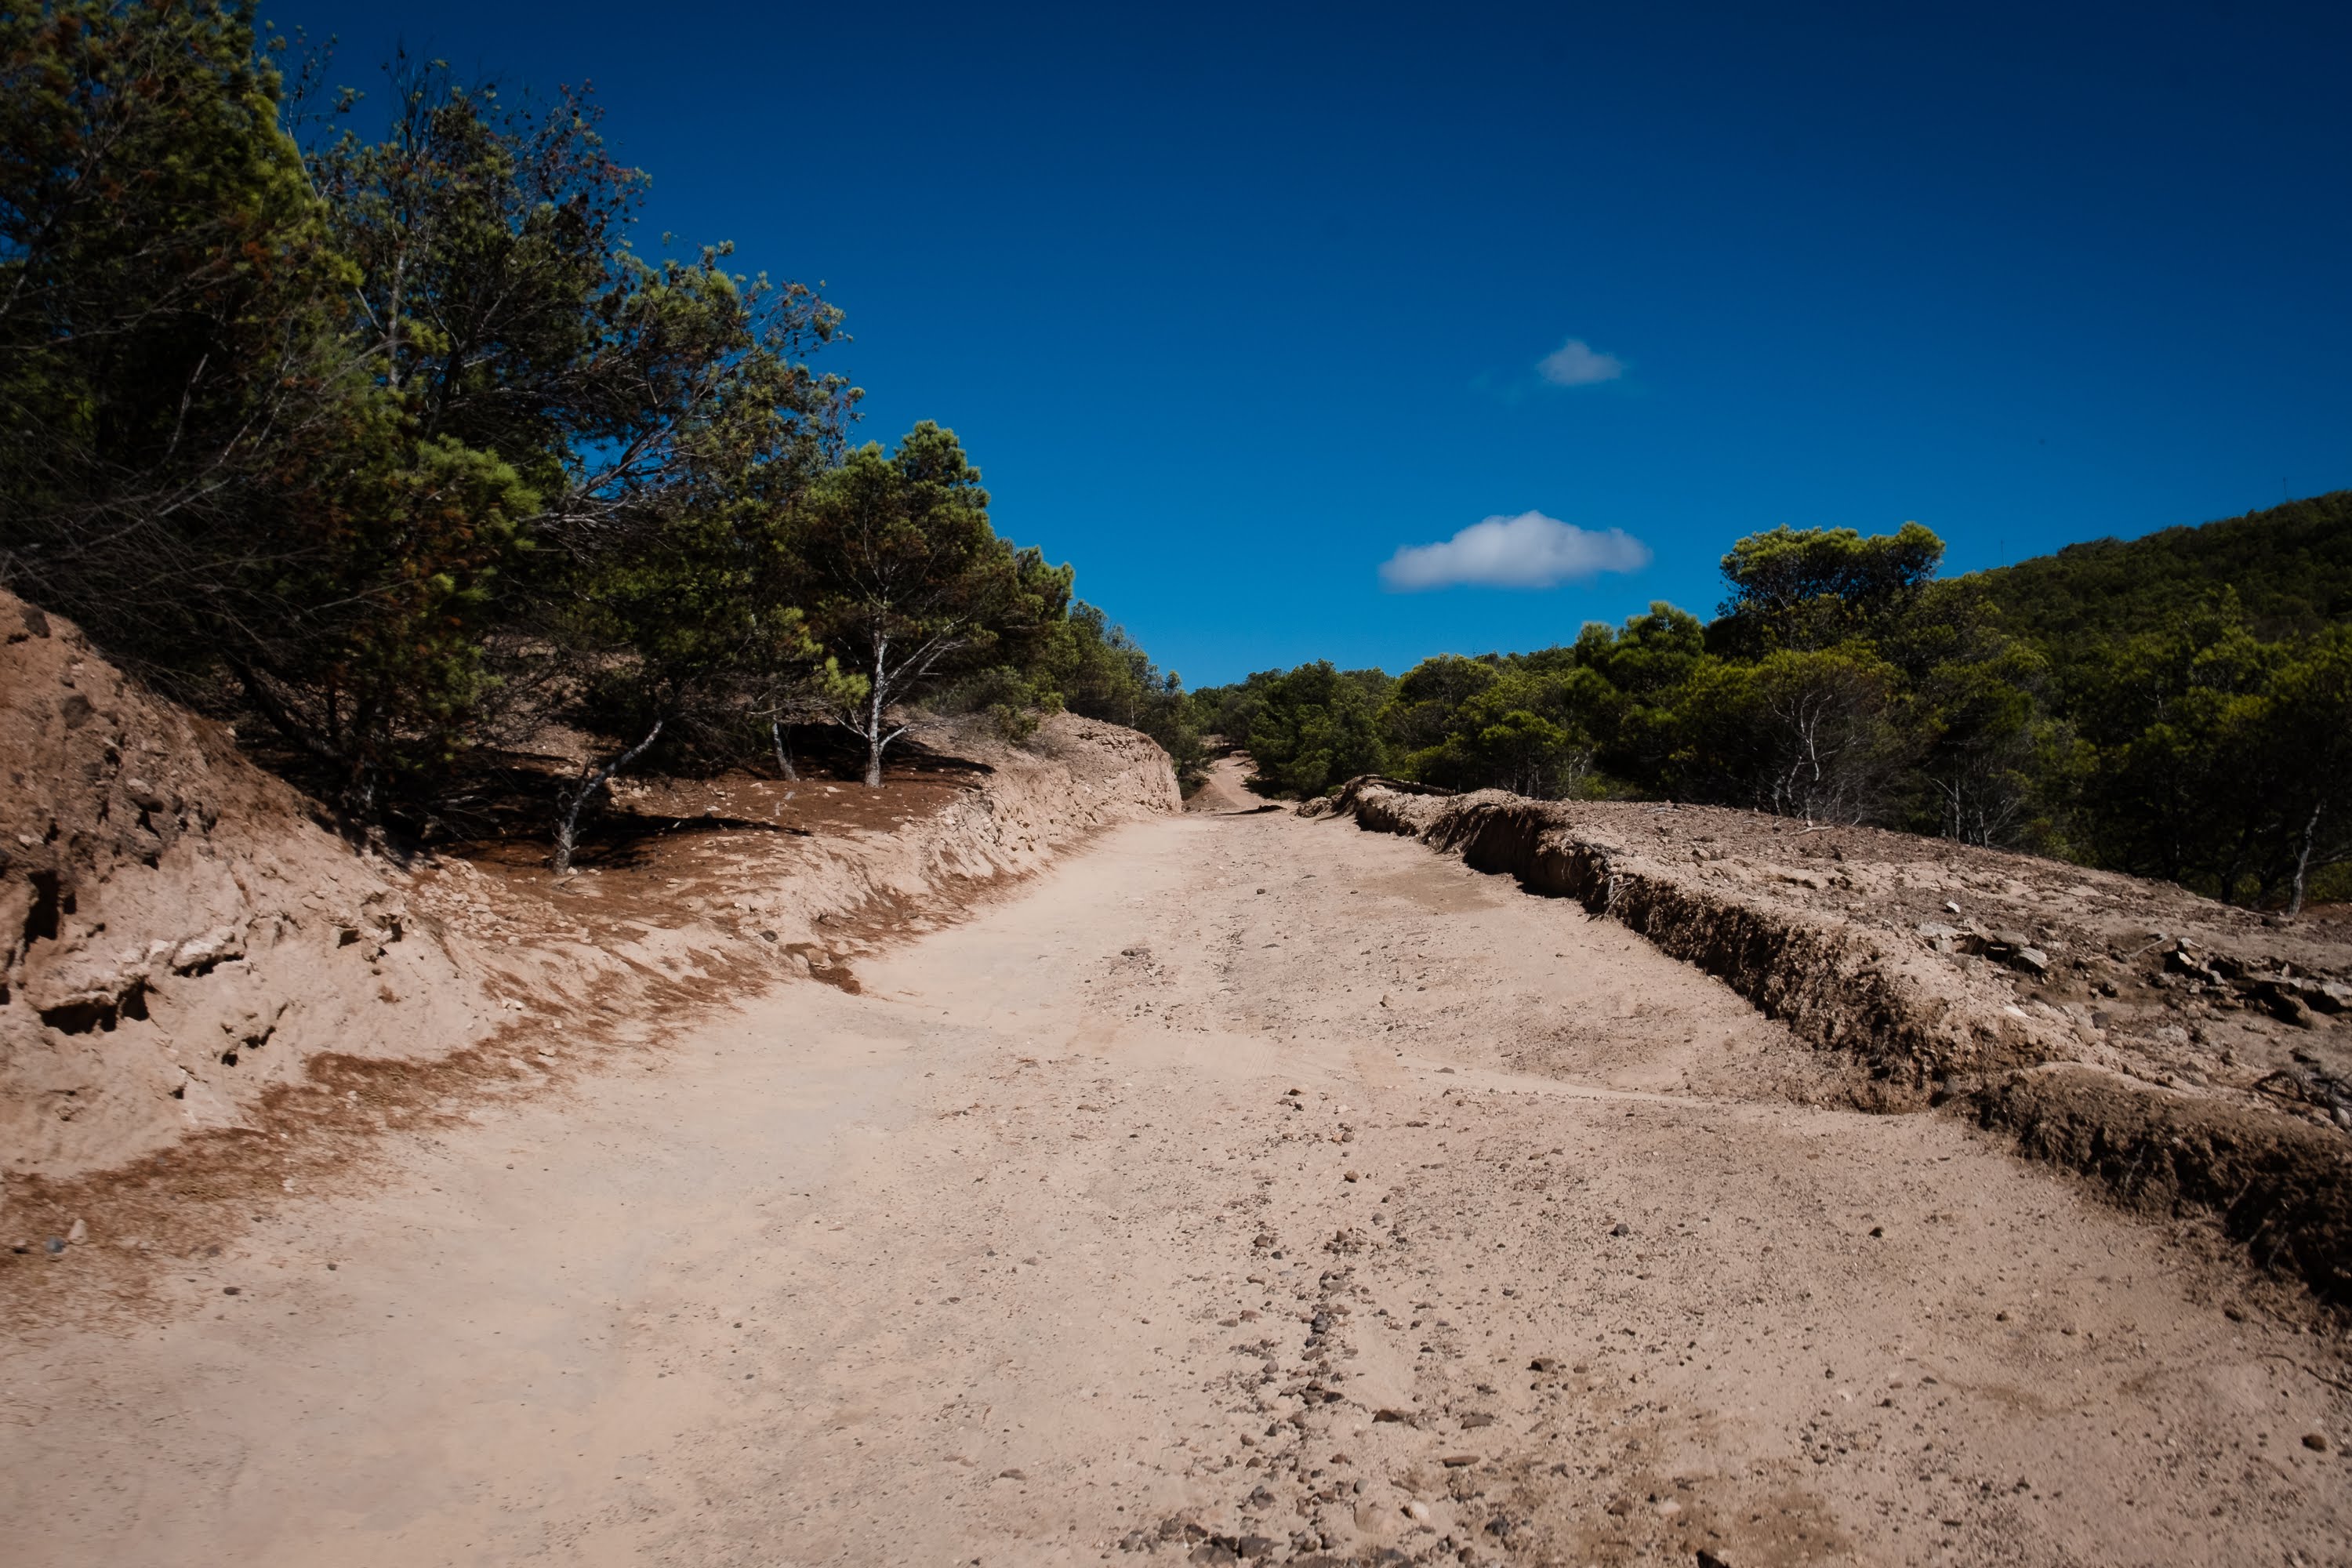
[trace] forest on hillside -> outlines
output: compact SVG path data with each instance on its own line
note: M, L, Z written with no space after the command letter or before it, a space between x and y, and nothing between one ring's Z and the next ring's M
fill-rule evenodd
M870 784L919 713L984 710L1017 735L1039 708L1065 707L1155 730L1181 752L1175 684L1097 609L1073 599L1074 574L996 533L980 472L951 431L920 422L890 447L849 441L861 392L814 363L841 339L842 315L809 287L740 269L727 243L638 247L647 176L609 155L599 105L582 90L540 96L411 58L391 61L374 95L328 88L329 58L261 25L250 3L61 0L0 12L0 585L79 621L111 655L184 702L236 723L247 744L362 829L467 835L488 828L489 775L556 730L587 738L590 755L544 814L561 866L581 811L620 769L768 763L792 773L798 746L839 736Z
M2066 858L2167 879L2253 907L2298 910L2310 899L2352 896L2352 490L2196 528L2084 544L2008 568L1941 579L1942 541L1916 522L1888 535L1781 528L1739 539L1721 561L1727 595L1712 622L1662 602L1615 627L1588 624L1573 642L1530 652L1433 656L1398 677L1315 663L1192 693L1197 725L1249 748L1261 791L1291 796L1325 793L1354 774L1380 771L1451 789L1498 788L1547 798L1649 797L1744 806L1812 821L1874 824Z

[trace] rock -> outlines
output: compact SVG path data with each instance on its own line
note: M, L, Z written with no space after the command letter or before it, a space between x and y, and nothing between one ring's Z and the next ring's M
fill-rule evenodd
M1456 1453L1442 1456L1440 1463L1448 1468L1463 1468L1477 1463L1478 1456L1473 1453Z
M2049 963L2048 956L2040 950L2030 945L2016 948L2011 961L2013 966L2028 971L2038 977L2047 973Z
M1274 1493L1262 1485L1253 1489L1245 1500L1244 1506L1260 1509L1270 1507L1277 1500Z
M1534 1357L1528 1364L1528 1370L1539 1373L1550 1373L1558 1370L1559 1363L1557 1358L1546 1355Z
M1372 1419L1376 1424L1384 1423L1402 1424L1411 1426L1418 1425L1414 1413L1392 1408L1384 1407L1375 1410Z
M52 1256L60 1255L66 1250L67 1243L63 1237L51 1237L45 1244L47 1252Z
M1240 1537L1237 1543L1239 1554L1242 1558L1255 1560L1270 1556L1278 1549L1279 1543L1270 1537L1261 1534L1250 1534Z
M1698 1548L1696 1553L1696 1568L1730 1568L1725 1559L1704 1548Z
M243 957L245 951L241 933L236 926L223 925L202 935L181 941L172 952L168 963L173 973L186 974L207 970L221 963Z
M1622 1518L1630 1514L1632 1508L1630 1500L1621 1497L1612 1501L1607 1507L1605 1511L1612 1516Z
M1402 1510L1404 1515L1417 1523L1426 1524L1431 1517L1430 1510L1424 1503L1416 1500L1409 1501L1402 1505Z
M1629 1225L1622 1221L1613 1226L1610 1233L1613 1237L1626 1237L1631 1235L1631 1228Z
M1219 1542L1206 1542L1195 1547L1186 1559L1188 1563L1199 1564L1235 1564L1241 1560L1232 1550Z
M2329 1446L2326 1438L2322 1433L2311 1432L2304 1435L2301 1439L2303 1446L2306 1448L2315 1452L2326 1452Z
M997 1479L1025 1481L1027 1478L1024 1471L1017 1468L1004 1469L999 1472Z
M79 1245L87 1242L89 1238L89 1228L84 1219L77 1217L72 1221L65 1238L69 1245Z
M1961 915L1961 908L1956 900L1947 900L1944 905L1946 910L1956 917Z

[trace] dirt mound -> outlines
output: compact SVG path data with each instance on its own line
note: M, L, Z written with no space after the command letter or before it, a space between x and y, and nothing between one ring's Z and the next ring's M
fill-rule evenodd
M387 870L317 824L299 795L241 758L231 734L147 693L103 659L70 625L0 594L0 758L9 786L0 796L0 1135L13 1173L78 1170L137 1155L193 1129L235 1125L268 1085L299 1074L304 1058L322 1050L398 1055L445 1051L481 1037L497 1016L481 963L464 945L416 919Z
M426 1060L630 1012L722 1000L750 984L802 974L854 985L850 963L880 920L930 919L924 908L972 884L1023 872L1095 826L1181 808L1166 754L1133 731L1062 715L1024 750L954 730L932 737L958 755L902 774L883 791L733 778L706 784L630 784L615 794L614 816L642 829L558 886L526 846L404 865L354 847L326 827L302 795L239 755L233 734L151 694L112 667L68 624L0 593L0 1138L12 1186L118 1166L206 1130L256 1131L287 1089L311 1083L323 1058ZM574 1048L615 1034L572 1035Z
M1572 898L1721 979L1808 1042L1843 1054L1854 1102L1885 1111L1948 1103L2018 1135L2021 1151L2091 1173L2132 1205L2211 1212L2263 1262L2289 1268L2330 1299L2352 1301L2352 1049L2346 1027L2352 948L2336 923L2285 924L2163 886L2022 856L1860 827L1820 827L1727 809L1626 803L1540 803L1495 791L1454 797L1366 777L1310 815L1352 815L1362 827L1406 834L1546 895Z

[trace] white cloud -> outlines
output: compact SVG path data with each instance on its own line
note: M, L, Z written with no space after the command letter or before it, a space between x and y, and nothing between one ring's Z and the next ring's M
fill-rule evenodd
M1586 531L1532 510L1515 516L1492 516L1463 530L1444 542L1402 548L1380 568L1383 582L1392 591L1415 592L1458 584L1543 589L1603 573L1637 571L1652 560L1650 548L1620 529Z
M1621 378L1626 368L1625 363L1612 354L1594 350L1582 339L1570 338L1557 351L1539 361L1537 369L1545 381L1554 385L1570 386L1591 384Z

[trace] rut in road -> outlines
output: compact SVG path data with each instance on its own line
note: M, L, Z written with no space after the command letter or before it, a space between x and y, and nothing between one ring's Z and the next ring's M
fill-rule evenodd
M2284 1302L2249 1306L2243 1279L2193 1236L2131 1223L1942 1117L1871 1117L1805 1104L1822 1062L1723 987L1580 911L1345 824L1199 814L1121 829L1010 900L861 968L861 996L801 984L684 1033L666 1055L409 1151L374 1190L296 1202L236 1253L186 1269L169 1320L126 1338L67 1328L11 1352L0 1451L13 1560L28 1563L1023 1563L1268 1560L1730 1563L2342 1562L2352 1530L2340 1366Z

